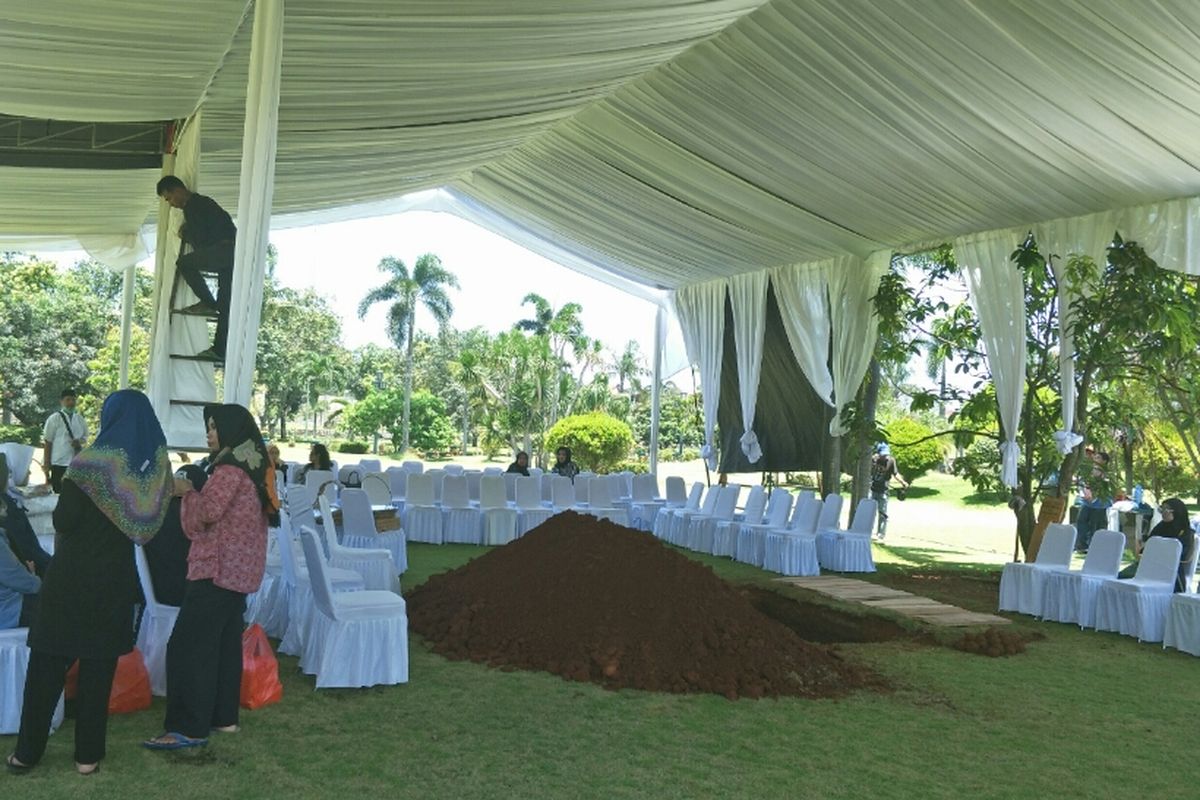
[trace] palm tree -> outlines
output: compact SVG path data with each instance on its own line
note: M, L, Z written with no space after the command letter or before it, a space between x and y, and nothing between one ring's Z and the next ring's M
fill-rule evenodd
M563 393L560 385L563 377L569 375L566 359L566 352L569 346L577 356L587 346L588 340L583 331L583 325L580 315L583 307L577 303L567 303L555 311L547 299L535 293L529 293L523 298L522 305L533 305L534 317L518 321L515 327L547 341L557 365L560 380L554 382L555 390L550 397L551 409L549 425L553 425L558 420L560 404ZM548 427L547 422L543 417L543 428Z
M442 266L439 258L435 254L427 253L419 256L411 272L402 260L389 256L382 258L377 268L390 277L384 284L369 291L358 307L361 320L375 303L390 303L387 320L389 337L396 346L406 352L406 364L402 425L402 451L407 452L410 442L410 414L413 374L413 342L415 330L415 314L418 306L423 306L441 326L447 324L453 312L453 307L446 288L460 288L456 277Z
M614 362L613 366L618 382L617 393L624 394L626 390L626 382L629 381L631 393L636 393L636 389L639 383L639 379L644 372L641 362L638 343L631 339L626 345L623 352Z

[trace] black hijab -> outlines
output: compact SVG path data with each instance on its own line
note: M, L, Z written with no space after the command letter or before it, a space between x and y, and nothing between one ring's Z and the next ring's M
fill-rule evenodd
M1158 523L1151 532L1149 536L1159 536L1180 539L1187 533L1191 531L1187 508L1180 498L1170 498L1162 502L1162 506L1169 508L1172 512L1172 518L1170 522L1163 520Z
M209 473L222 464L230 465L242 470L248 475L255 486L264 511L272 525L278 525L278 515L267 489L267 481L275 479L271 473L271 463L260 429L248 409L238 404L208 405L203 410L206 425L212 419L217 432L219 450L210 458Z

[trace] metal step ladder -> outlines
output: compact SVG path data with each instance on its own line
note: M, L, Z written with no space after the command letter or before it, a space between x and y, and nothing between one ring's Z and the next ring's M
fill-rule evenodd
M195 356L211 345L216 319L214 314L190 312L183 309L197 302L194 296L178 275L171 296L171 305L169 340L170 403L162 424L171 450L207 451L206 428L202 411L205 406L220 402L217 396L216 371L223 368L222 363Z

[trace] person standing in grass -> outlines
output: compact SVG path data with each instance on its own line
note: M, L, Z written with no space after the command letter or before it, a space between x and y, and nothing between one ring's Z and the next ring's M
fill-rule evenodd
M888 501L891 482L897 479L902 489L907 489L909 485L899 473L896 460L890 453L890 446L884 442L876 445L876 450L871 463L871 481L870 485L871 497L877 502L877 534L880 541L886 536L888 521Z
M181 498L181 519L184 532L191 541L185 595L167 650L167 705L163 733L143 743L148 749L171 750L206 745L211 731L232 732L238 731L244 619L247 595L257 590L264 575L268 525L275 513L266 485L275 479L263 438L249 410L239 405L211 405L204 409L210 453L210 474L202 491L197 491L188 480L176 479L175 494Z

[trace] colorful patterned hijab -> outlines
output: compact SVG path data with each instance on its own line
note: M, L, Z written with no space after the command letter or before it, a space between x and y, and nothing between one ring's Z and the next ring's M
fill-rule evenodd
M218 449L210 459L211 469L223 464L234 466L246 472L255 486L265 513L273 525L278 524L278 507L271 499L268 482L275 479L273 466L260 430L249 410L238 404L208 405L203 410L206 426L211 419L217 431Z
M164 433L147 397L137 390L121 390L109 395L102 407L99 432L92 444L76 455L71 462L65 477L77 485L118 529L136 543L143 544L151 539L162 526L173 491L172 475Z

